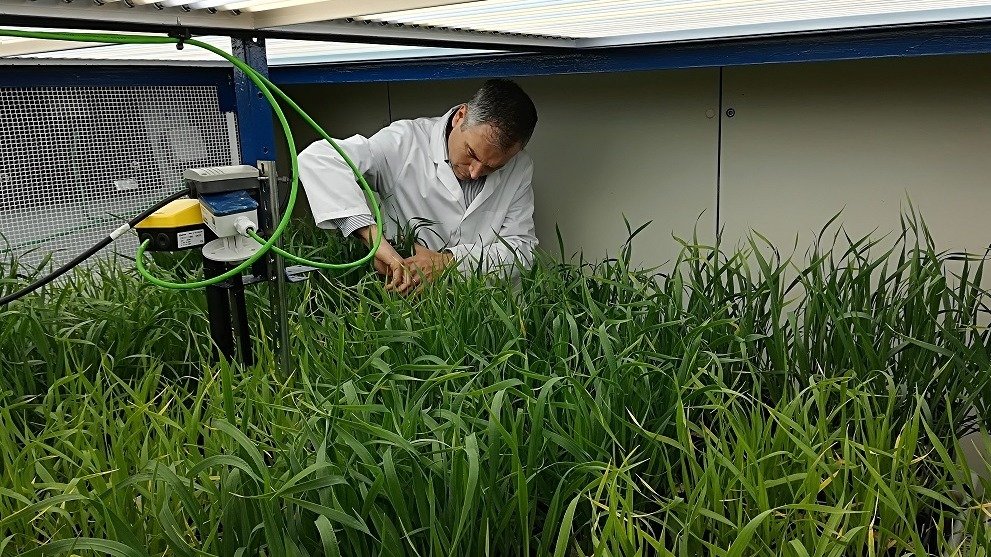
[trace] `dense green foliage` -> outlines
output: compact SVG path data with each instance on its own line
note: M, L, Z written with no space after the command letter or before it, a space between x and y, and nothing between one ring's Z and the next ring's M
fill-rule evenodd
M991 386L987 300L979 258L937 252L923 224L909 218L899 239L851 240L840 233L819 242L799 258L784 260L758 235L738 250L685 242L680 260L654 271L631 269L629 243L616 259L593 263L543 258L517 281L449 276L407 299L386 293L373 275L319 276L291 287L292 370L276 370L267 342L257 341L258 366L211 365L203 294L165 291L140 281L126 265L103 264L0 311L0 554L223 555L790 555L988 555L991 506L959 450L962 435L984 428ZM313 236L295 239L300 255L340 259L355 246L324 246ZM266 293L261 285L252 291L255 333L266 335ZM0 295L22 283L11 260L0 267ZM179 270L193 259L168 263Z

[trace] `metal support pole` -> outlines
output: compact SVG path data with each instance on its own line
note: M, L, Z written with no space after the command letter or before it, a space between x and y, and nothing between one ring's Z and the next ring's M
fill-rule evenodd
M267 256L269 273L268 277L270 284L270 301L274 326L273 334L274 350L277 365L282 374L287 376L289 372L289 347L288 320L286 304L286 283L285 260L273 251L268 252ZM277 175L275 163L271 161L259 161L258 166L261 173L267 179L262 181L262 197L264 201L263 206L266 210L273 230L282 217ZM281 239L274 244L281 247Z
M244 277L239 275L215 285L207 286L206 291L210 332L214 345L214 361L224 358L231 362L237 357L242 364L249 366L254 364L254 356L244 290ZM204 258L204 273L207 278L217 277L232 268L231 264Z
M237 119L239 134L241 160L243 164L256 165L259 160L273 160L275 156L275 131L272 110L268 102L250 79L241 70L235 70L235 90ZM243 60L256 71L267 77L269 75L265 42L262 38L243 38L233 37L232 42L232 51L234 55Z
M231 278L228 289L231 319L239 358L246 367L254 364L253 350L245 297L244 285L242 275Z
M262 189L258 199L260 206L259 217L260 233L265 236L271 235L281 216L278 198L277 178L274 160L276 156L275 139L275 129L272 110L264 96L243 72L235 70L235 91L241 162L256 166L268 179L261 182ZM271 284L270 295L274 325L273 338L277 365L283 373L288 373L288 334L285 304L285 283L284 262L275 254L270 252L251 268L255 275L265 276ZM232 52L260 74L269 76L265 40L260 37L232 37Z
M272 108L253 82L241 71L235 69L234 76L235 102L239 137L240 157L243 164L258 166L259 161L275 160L275 131ZM268 76L267 52L264 39L256 37L232 37L232 53L262 75ZM265 206L267 202L266 196L262 194L258 200L262 208L259 214L260 233L266 236L271 233L272 224ZM267 275L266 261L260 260L252 267L251 272L256 275Z
M225 358L229 361L233 361L235 354L235 343L232 322L230 299L227 289L222 283L206 287L206 294L210 332L214 347L214 361ZM206 278L212 278L221 275L228 268L225 264L204 258L204 274Z

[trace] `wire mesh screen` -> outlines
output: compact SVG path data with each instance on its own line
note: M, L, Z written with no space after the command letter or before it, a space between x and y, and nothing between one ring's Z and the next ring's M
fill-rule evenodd
M219 112L217 88L212 86L156 86L152 87L78 87L0 88L0 259L6 261L12 252L25 266L36 266L50 255L52 264L63 263L97 242L129 218L180 188L182 171L187 168L239 164L234 114ZM134 253L137 238L127 234L102 252Z

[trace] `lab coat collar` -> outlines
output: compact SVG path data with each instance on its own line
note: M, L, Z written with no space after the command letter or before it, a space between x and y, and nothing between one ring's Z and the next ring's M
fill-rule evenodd
M433 160L437 165L447 164L448 157L447 148L447 139L446 128L453 114L462 105L458 105L449 110L445 115L437 120L432 129L430 139L430 147Z

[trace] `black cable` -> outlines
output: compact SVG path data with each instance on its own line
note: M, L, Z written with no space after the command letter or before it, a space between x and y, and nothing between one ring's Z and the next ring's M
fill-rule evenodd
M128 221L127 228L121 227L53 272L34 282L22 289L7 296L0 298L0 306L4 306L27 295L51 282L60 276L78 265L111 243L122 234L134 227L153 213L175 200L189 196L189 191L185 189L171 195Z

